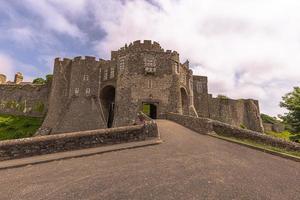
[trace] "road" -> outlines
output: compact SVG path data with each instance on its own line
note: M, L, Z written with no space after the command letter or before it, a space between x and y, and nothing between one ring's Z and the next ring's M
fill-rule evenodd
M0 199L50 199L156 199L181 199L185 200L192 199L265 199L295 199L300 200L300 163L265 153L204 135L198 134L175 123L159 119L158 126L164 143L158 145L107 153L85 157L64 160L12 169L0 170Z

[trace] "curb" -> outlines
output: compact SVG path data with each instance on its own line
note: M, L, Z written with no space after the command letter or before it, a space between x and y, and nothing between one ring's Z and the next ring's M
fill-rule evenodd
M257 150L267 153L284 158L298 162L300 162L300 157L298 157L284 153L283 153L276 151L268 149L266 149L249 144L247 144L243 142L238 141L223 137L218 135L212 134L206 134L209 136L216 138L233 143L237 144Z
M2 161L0 163L0 170L8 169L13 168L23 167L28 165L32 165L44 163L61 160L63 160L82 157L89 156L117 151L127 150L128 149L132 149L149 146L161 144L163 141L160 139L155 138L151 140L136 142L127 143L101 147L91 148L62 152L42 155L24 158Z

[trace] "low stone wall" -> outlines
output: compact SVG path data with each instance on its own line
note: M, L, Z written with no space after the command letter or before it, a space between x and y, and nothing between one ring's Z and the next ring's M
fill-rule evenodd
M153 138L158 136L158 133L156 123L148 122L147 123L140 125L123 127L107 129L103 129L87 131L68 133L54 135L42 136L37 137L13 140L1 141L0 144L0 161L5 160L45 154L70 150L80 149L92 147L96 147L115 144L134 141L138 141L145 140L148 138Z
M276 138L257 132L237 127L224 123L218 121L205 118L199 118L188 116L186 116L174 113L167 113L166 118L193 130L199 133L205 134L209 133L214 132L219 135L241 139L245 139L263 143L271 146L283 148L289 150L296 151L300 151L300 145L293 142L289 142Z
M204 118L200 118L183 115L175 113L167 113L166 115L166 119L173 121L186 127L199 133L205 134L209 133L213 131L213 127L210 119Z
M264 130L265 132L268 131L273 131L279 133L284 131L285 129L285 128L284 124L279 123L275 124L269 123L263 123Z
M295 151L300 151L300 145L296 143L292 142L288 142L284 140L266 135L259 132L251 131L252 130L243 129L232 126L231 125L216 121L212 121L213 127L214 132L218 134L219 135L227 136L236 138L250 140L262 143L276 147L284 148L285 149Z

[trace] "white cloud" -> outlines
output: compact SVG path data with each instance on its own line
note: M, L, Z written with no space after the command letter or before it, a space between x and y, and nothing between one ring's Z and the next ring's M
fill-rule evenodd
M60 5L55 3L57 1L46 1L26 0L25 6L27 6L28 10L36 14L43 20L44 24L45 27L56 32L61 33L67 34L70 36L80 38L84 38L84 33L80 30L76 24L77 23L72 23L64 14L63 12L60 12L60 6L64 6L72 8L77 8L75 7L79 5L74 3L70 1L69 0L69 4L63 4L63 1ZM72 5L71 4L76 6L71 7L68 5ZM55 4L53 5L51 3L51 2Z
M23 73L24 77L24 81L32 81L32 80L37 77L31 76L31 74L39 74L39 75L43 74L41 70L31 65L26 64L17 60L12 58L11 56L0 52L0 74L3 74L7 76L7 81L13 81L14 79L14 75L18 72L19 72Z
M137 0L124 3L117 1L105 1L105 9L97 16L98 22L107 34L104 40L100 41L96 47L100 53L123 46L125 42L129 42L139 39L150 39L159 41L164 48L177 50L181 55L182 60L187 58L190 60L196 74L208 75L210 91L215 94L221 93L236 98L256 98L261 101L261 111L274 115L282 112L278 105L282 95L292 89L295 84L300 85L300 59L299 55L300 49L300 16L299 12L300 2L295 0L254 0L250 1L230 0L225 1L219 0L157 0L153 1L159 8L152 5L146 1Z
M1 53L0 54L0 74L2 74L6 75L8 80L12 80L15 72L15 68L13 63L13 59L9 56L5 54Z
M299 12L300 4L298 0L254 0L248 1L230 0L124 0L26 0L18 4L37 19L25 19L26 14L19 12L14 3L5 3L0 5L0 10L7 13L11 21L4 29L0 27L3 33L0 37L3 40L9 39L28 48L35 48L39 51L44 51L38 57L49 64L52 55L58 56L65 51L68 56L73 49L63 48L67 43L59 35L63 35L79 41L78 45L88 42L95 44L94 48L101 57L109 58L110 50L114 50L129 42L140 39L150 39L160 42L163 48L176 50L180 53L182 61L189 59L195 74L208 76L210 93L216 94L223 94L236 98L257 98L261 104L261 110L266 113L274 115L284 112L278 105L282 95L288 92L296 85L300 85L300 56L300 16ZM0 68L3 72L6 65L8 74L18 63L9 64L9 57L2 56L0 64L7 63ZM103 32L107 34L98 41L93 41L87 36L96 34L88 31ZM27 65L21 65L29 67L17 68L25 71L29 74L34 68ZM56 50L56 46L63 47ZM40 71L34 74L41 74Z

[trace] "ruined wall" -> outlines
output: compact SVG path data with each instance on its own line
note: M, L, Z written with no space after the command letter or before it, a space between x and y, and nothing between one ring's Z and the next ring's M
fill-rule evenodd
M46 85L28 84L24 85L8 84L0 84L0 113L3 114L16 115L20 115L36 117L44 117L47 111L48 107L48 97L50 89L50 85Z
M215 98L211 98L209 102L210 118L239 127L244 127L254 131L263 132L263 128L259 110L258 101L250 99L244 100L246 99L239 100L227 99Z
M254 131L263 132L263 128L262 123L260 116L258 101L250 99L243 99L237 100L222 98L213 98L211 94L208 94L207 83L207 77L199 76L194 76L194 104L199 116L213 119L236 126L241 128L241 126Z
M278 123L274 124L270 123L263 123L264 131L266 132L273 131L279 133L283 132L285 129L285 128L284 124Z

